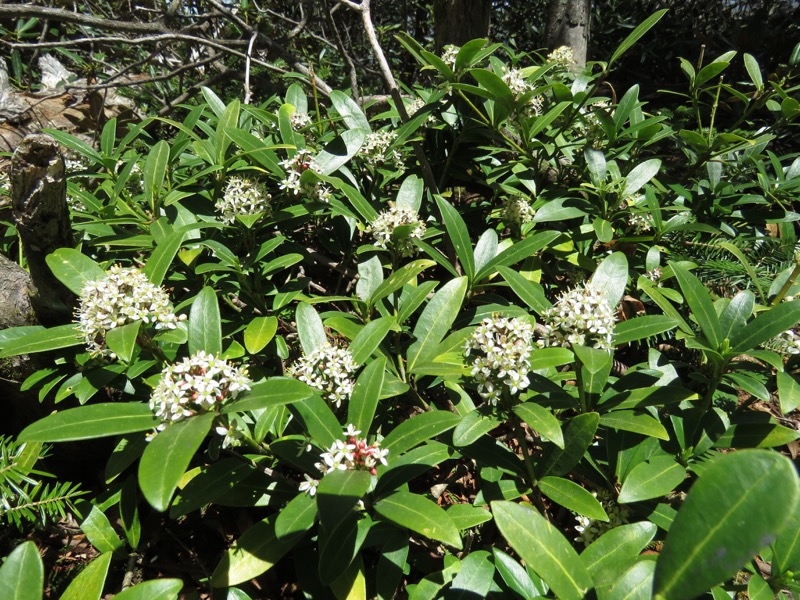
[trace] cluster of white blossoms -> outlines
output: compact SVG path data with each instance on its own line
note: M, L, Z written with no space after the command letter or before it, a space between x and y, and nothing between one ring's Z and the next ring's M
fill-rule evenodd
M560 46L551 52L547 57L547 61L563 67L569 68L576 64L574 53L571 47L567 46Z
M215 205L216 210L221 213L223 222L227 224L233 224L237 215L249 215L260 213L267 215L272 213L271 197L265 185L255 180L238 176L233 176L228 179L222 198L218 199Z
M351 376L355 371L357 366L349 350L325 343L307 355L301 357L288 369L288 374L321 391L324 398L337 407L341 406L343 400L349 400L353 390L354 382Z
M441 60L452 69L455 69L456 58L461 47L449 44L444 46L442 55L441 56Z
M478 394L494 406L502 395L504 387L513 395L527 388L530 382L527 376L530 369L529 356L533 348L532 342L533 330L531 323L523 319L499 317L494 316L485 318L465 343L465 355L475 354L472 366L472 374L478 382Z
M406 257L414 256L418 249L411 239L421 239L426 231L426 224L420 219L416 210L410 206L389 202L389 208L380 212L367 230L373 234L376 245L383 248L392 247L399 256ZM409 225L411 228L407 235L394 235L396 228Z
M771 344L777 351L783 354L796 355L800 354L800 334L794 329L789 329L774 338Z
M619 208L627 212L627 224L633 229L635 233L642 233L650 231L653 227L650 219L644 211L634 212L637 206L644 206L644 197L641 193L636 195L627 197L620 203Z
M379 130L368 134L360 152L365 161L371 166L375 167L387 162L393 162L400 166L402 159L400 152L396 149L389 150L390 146L394 143L397 138L397 133L389 130Z
M170 423L174 423L201 413L212 411L227 401L234 399L242 392L250 389L247 368L233 366L225 360L202 351L177 363L167 366L151 396L149 405L155 416L162 421L156 430L161 431Z
M534 210L526 199L520 196L516 196L507 198L504 204L503 216L503 220L508 223L518 227L526 223L531 222L535 214Z
M78 329L91 353L113 356L105 344L106 333L112 329L137 321L141 321L157 329L175 329L179 320L185 319L184 315L178 317L174 312L168 296L164 289L151 283L145 274L135 268L124 268L114 264L107 272L104 278L87 282L81 290L77 312Z
M554 306L547 310L542 316L545 331L541 339L537 340L537 344L543 347L579 345L611 350L616 317L615 312L604 294L594 289L590 284L572 289L561 296Z
M576 519L578 523L575 528L580 535L574 541L581 542L587 546L598 537L604 533L619 526L629 522L630 512L628 508L617 504L612 495L607 489L591 493L598 499L609 518L609 522L598 521L582 515L576 515Z
M294 156L280 162L280 165L286 170L286 175L281 182L279 188L295 196L302 195L310 199L328 203L332 196L332 192L330 188L321 182L306 184L300 182L301 177L305 171L315 168L313 160L313 153L307 149L301 149L296 152Z
M527 82L524 77L522 70L514 68L510 68L501 76L502 80L506 83L514 96L515 100L519 100L524 95L534 89L534 86ZM523 107L518 109L519 114L528 118L541 115L544 109L545 102L544 97L540 95L536 95L531 97L527 104Z
M415 98L409 103L405 107L409 117L413 117L426 106L426 102L420 98ZM436 122L436 118L433 113L429 113L425 120L425 124L432 123Z
M312 119L307 113L296 111L290 117L290 123L294 129L301 129L308 126L312 124Z

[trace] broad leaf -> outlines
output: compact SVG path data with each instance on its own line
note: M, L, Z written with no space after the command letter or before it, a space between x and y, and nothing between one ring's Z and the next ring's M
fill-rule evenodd
M261 351L274 337L277 330L278 321L276 317L272 316L256 317L249 323L244 332L244 341L245 347L250 354L255 354Z
M539 487L542 493L558 504L572 511L595 520L608 521L608 516L601 504L591 493L578 484L570 480L558 477L547 476L539 480Z
M143 431L153 430L159 423L146 403L132 402L130 403L105 403L82 406L54 413L26 427L18 436L19 441L46 442L57 442L81 440L112 436Z
M600 425L619 430L629 431L664 440L669 440L669 434L666 429L659 421L648 414L636 412L632 410L619 410L600 415Z
M551 411L533 401L523 403L515 405L513 408L514 412L529 426L540 434L544 438L552 442L557 446L562 449L564 448L564 440L559 420L553 415Z
M591 575L596 586L607 585L613 583L620 573L620 567L624 570L629 563L640 555L641 551L652 541L658 529L656 525L646 520L635 523L621 525L604 533L587 547L580 556L584 566Z
M327 338L323 324L321 319L315 308L310 303L302 302L298 304L296 311L296 319L298 334L304 354L308 355L318 348L327 343Z
M676 462L672 456L658 456L646 461L642 462L635 466L624 480L618 499L620 503L635 502L664 496L671 492L684 480L686 472L684 467Z
M114 600L177 600L179 593L183 587L183 582L179 579L156 579L143 582L126 589L114 596Z
M608 301L612 309L616 307L623 298L628 279L628 263L626 255L621 252L616 252L606 257L597 267L590 280L591 286L595 290L603 293Z
M474 282L475 272L474 254L466 224L457 210L443 198L437 196L436 201L442 216L445 228L452 243L465 274L470 282Z
M106 275L104 270L93 260L79 251L71 248L59 248L46 257L46 263L54 275L72 292L79 296L86 282L103 279Z
M4 600L41 600L43 592L44 578L44 568L36 545L31 541L25 541L19 545L8 555L0 568L0 597Z
M107 552L102 554L90 562L77 576L69 585L60 598L60 600L99 600L103 591L109 567L112 557L112 552Z
M732 353L739 354L748 351L778 335L794 326L800 319L800 299L789 302L785 302L760 314L743 328L739 329L730 339Z
M614 342L617 347L622 345L637 341L666 332L676 327L677 323L672 317L664 315L645 315L617 323L614 329Z
M382 447L391 451L390 457L394 457L456 426L461 420L459 416L447 411L435 410L420 414L404 421L387 434L382 443Z
M197 295L191 306L188 324L188 345L189 351L193 356L202 351L218 357L222 352L222 343L221 320L218 301L214 288L206 286Z
M330 93L329 98L337 113L338 112L348 129L363 129L369 131L370 127L369 123L360 106L350 97L338 90L335 90Z
M84 343L74 324L68 324L45 329L38 329L14 339L0 354L0 358L50 351L80 345Z
M368 129L359 128L346 130L339 136L333 140L318 153L314 159L315 167L320 174L325 175L330 175L348 162L361 148L364 143L369 132Z
M450 281L437 291L428 303L418 319L413 331L415 340L408 349L407 356L407 370L413 373L415 365L424 363L432 358L441 341L448 332L459 313L467 287L467 280L464 276Z
M275 534L278 539L284 539L292 536L296 534L300 534L310 529L313 525L317 516L317 503L315 498L304 492L301 492L286 505L280 512L275 521Z
M386 362L382 357L371 362L360 374L355 384L348 406L347 422L353 425L365 435L370 431L374 415L377 408L381 390L383 386Z
M439 541L460 550L462 546L461 538L455 525L445 511L431 501L417 494L406 492L397 492L377 502L374 506L375 511L383 517L401 526L407 528L428 538Z
M707 289L699 279L683 267L675 263L671 265L684 297L704 335L713 349L719 351L723 340L722 335L722 328Z
M599 423L599 414L591 412L578 415L572 418L563 429L564 447L560 448L554 445L538 465L540 478L547 475L562 476L569 472L583 457L586 451L592 442Z

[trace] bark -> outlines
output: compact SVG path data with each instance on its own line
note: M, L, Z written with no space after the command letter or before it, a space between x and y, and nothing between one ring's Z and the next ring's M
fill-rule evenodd
M12 207L14 219L30 274L31 305L40 323L47 325L63 324L71 320L75 297L64 285L55 278L45 260L47 255L59 248L73 246L73 238L66 197L66 184L63 159L57 143L49 136L42 134L33 134L24 139L12 156L11 185Z
M450 44L460 46L473 39L487 37L489 33L491 9L491 0L435 0L433 9L435 36L435 44L437 52L441 52L444 46Z
M583 68L586 63L590 30L591 0L550 0L545 36L547 47L552 50L561 46L568 46L572 48L577 68Z

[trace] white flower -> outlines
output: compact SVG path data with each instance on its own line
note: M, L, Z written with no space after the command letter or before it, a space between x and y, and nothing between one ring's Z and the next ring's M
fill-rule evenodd
M302 175L306 170L315 168L313 160L313 156L312 152L306 149L299 149L293 157L281 161L280 164L285 170L286 174L279 187L287 192L297 196L303 194L311 199L328 203L332 195L330 188L319 182L312 184L301 184L300 179Z
M613 348L613 336L616 316L605 295L588 285L576 287L562 295L555 305L543 314L545 333L537 343L541 346L556 346L583 345L608 350Z
M547 60L549 62L554 63L560 66L569 68L576 64L573 49L568 46L560 46L554 50L548 55Z
M410 103L406 105L406 111L409 117L413 117L426 106L426 102L420 98L414 98ZM436 117L430 112L425 120L425 123L433 123L436 121Z
M216 201L215 209L222 214L222 219L225 224L233 224L237 215L249 215L259 213L269 215L273 211L270 204L271 196L264 185L254 180L237 176L233 176L228 179L223 197Z
M104 278L87 282L81 290L77 312L78 327L89 350L94 353L114 356L105 346L105 339L108 331L135 321L140 321L157 329L175 329L180 318L174 314L168 295L164 289L151 283L145 274L134 268L125 268L115 265L109 269Z
M504 207L503 218L506 222L514 225L518 227L523 224L531 222L535 214L535 212L527 200L519 196L507 198Z
M376 441L369 445L365 439L356 437L361 433L351 423L345 431L344 440L335 440L328 450L320 455L321 462L314 465L324 474L339 470L366 470L375 476L378 464L387 465L386 457L389 451L380 447L380 442ZM301 488L305 484L301 483ZM307 480L311 479L305 476Z
M294 129L300 129L305 127L311 124L312 120L308 114L301 112L295 112L291 115L290 120L291 124Z
M591 493L598 499L609 518L608 522L598 521L582 515L576 515L576 519L578 523L575 528L580 535L574 541L582 542L587 547L591 542L604 533L619 526L629 522L630 512L628 508L617 504L612 495L607 489Z
M478 394L492 404L496 404L505 388L513 395L527 388L530 382L527 375L530 370L529 356L532 350L533 327L528 321L518 318L509 318L493 316L485 318L465 343L465 355L476 354L473 364L472 373L478 383Z
M351 374L358 368L349 350L325 343L310 353L297 360L288 371L290 375L323 392L323 397L339 408L343 400L349 400L354 384Z
M319 480L313 478L306 474L304 474L305 481L301 482L298 488L300 492L305 492L312 497L316 494L317 488L319 484Z
M361 149L361 155L366 162L374 168L385 162L391 161L395 163L399 166L402 160L402 156L396 148L389 151L390 147L397 138L397 133L392 131L383 130L369 133Z
M379 213L368 229L374 236L376 245L383 248L391 246L397 251L399 255L405 257L412 256L418 251L411 238L421 239L426 231L425 223L420 219L416 210L409 206L389 202L389 208ZM411 226L411 230L405 235L399 236L395 234L395 229L401 226Z
M455 65L457 57L460 47L453 45L447 45L443 47L443 52L440 59L452 69L455 69Z
M515 97L521 96L532 89L530 85L525 80L520 69L510 68L502 75L502 79L511 90Z
M800 354L800 334L792 328L775 337L772 344L779 353L795 355Z
M234 399L242 392L250 389L247 369L243 367L235 367L225 360L201 351L165 368L157 385L150 396L150 408L162 422L157 429L162 430L170 423L179 421L203 412L211 411L229 400ZM234 439L237 434L232 434L230 428L222 428L227 438L230 434Z

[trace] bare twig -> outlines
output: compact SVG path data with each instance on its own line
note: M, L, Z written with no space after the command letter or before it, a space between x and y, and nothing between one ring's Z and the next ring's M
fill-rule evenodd
M244 103L249 105L251 98L250 80L251 62L253 47L258 34L254 32L251 37L248 47L246 58L244 93Z

